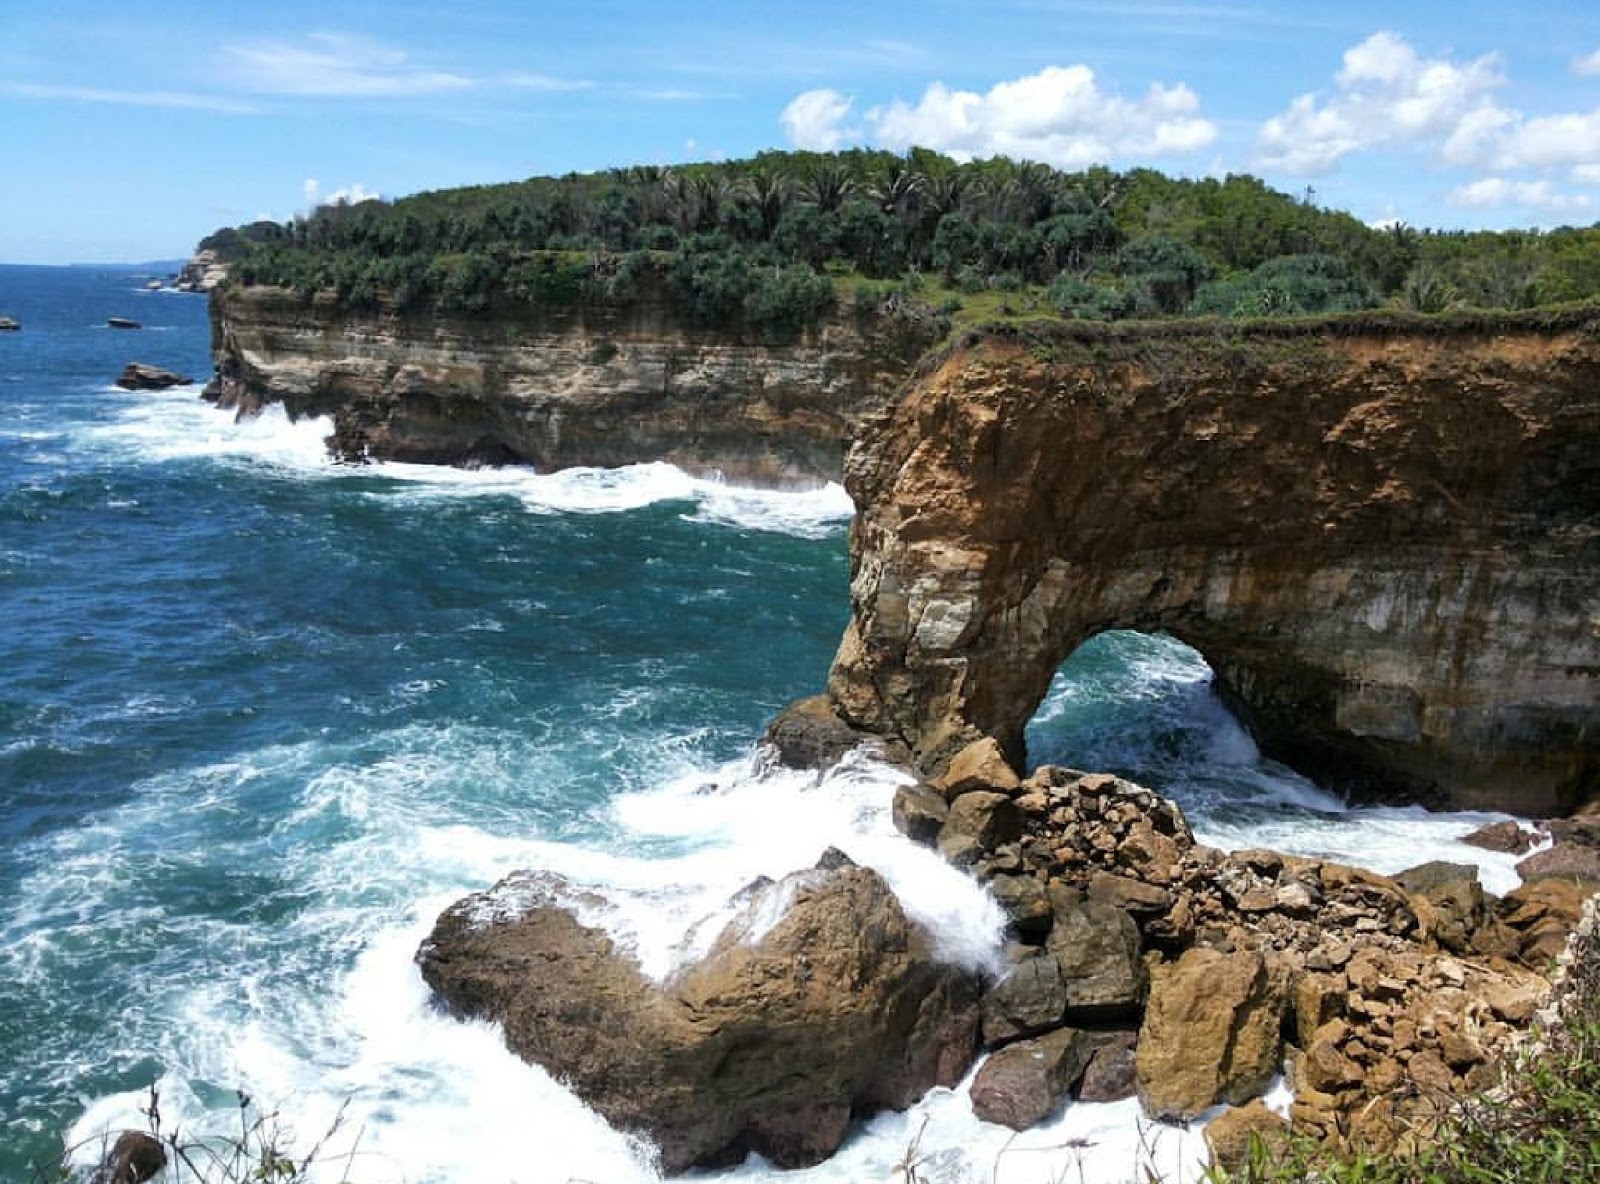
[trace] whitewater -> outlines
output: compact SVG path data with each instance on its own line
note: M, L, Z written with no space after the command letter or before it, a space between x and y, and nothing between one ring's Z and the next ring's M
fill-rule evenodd
M809 865L830 845L881 871L950 958L983 968L998 964L1000 913L973 882L893 832L888 805L902 773L856 758L823 776L772 769L754 748L763 723L788 701L820 689L846 618L848 497L837 485L798 493L741 489L658 464L552 473L329 463L323 421L290 422L276 409L243 423L199 400L197 387L129 394L108 384L129 359L207 373L204 300L145 290L137 272L0 267L0 307L25 327L0 339L0 992L0 1179L22 1179L68 1144L90 1159L104 1133L137 1126L153 1085L165 1120L193 1135L235 1129L242 1090L304 1147L333 1127L322 1175L361 1181L656 1181L647 1145L613 1131L547 1074L510 1056L493 1027L451 1021L433 1008L412 956L442 908L518 868L550 869L605 902L590 912L661 976L711 942L743 885ZM1458 842L1493 815L1350 808L1261 754L1216 699L1202 657L1168 638L1108 633L1065 664L1028 732L1033 759L1127 774L1178 799L1205 843L1271 847L1392 872L1435 857L1477 863L1493 892L1516 885L1510 860ZM1197 1130L1145 1124L1133 1103L1073 1106L1024 1136L972 1118L963 1086L863 1124L829 1163L781 1174L756 1161L702 1179L812 1183L894 1179L913 1148L926 1182L1124 1181L1149 1164L1173 1181L1194 1180L1204 1150ZM136 338L103 327L127 309L148 327Z

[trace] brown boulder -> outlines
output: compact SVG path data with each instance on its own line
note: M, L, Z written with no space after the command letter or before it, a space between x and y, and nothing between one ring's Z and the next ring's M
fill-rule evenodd
M942 775L931 783L951 801L973 791L987 791L1013 794L1020 788L1021 782L995 740L987 737L968 744L953 757Z
M1279 1068L1286 984L1260 953L1249 951L1228 954L1198 946L1186 952L1177 962L1158 967L1153 975L1137 1052L1138 1094L1147 1112L1157 1118L1192 1118L1219 1102L1240 1103L1261 1094Z
M1258 1099L1241 1106L1231 1107L1206 1125L1203 1135L1211 1156L1211 1162L1229 1172L1236 1172L1246 1167L1255 1156L1282 1151L1289 1143L1289 1126L1286 1120Z
M1064 1027L1039 1038L1016 1043L992 1054L978 1071L970 1091L973 1110L977 1118L1021 1131L1034 1126L1061 1106L1074 1082L1082 1075L1095 1047L1087 1032Z
M1582 882L1592 885L1600 883L1600 817L1585 816L1555 821L1548 826L1553 842L1551 847L1528 857L1517 864L1516 869L1525 881L1556 879Z
M89 1184L142 1184L153 1179L167 1167L168 1157L161 1141L148 1133L135 1131L123 1131L89 1179Z
M899 786L893 798L891 816L895 828L913 841L926 846L935 846L940 831L949 815L949 806L940 794L925 784Z
M1022 815L1015 803L1005 794L974 790L955 798L950 807L950 812L938 839L938 849L947 860L957 866L969 866L985 854L1006 843L1014 842L1021 835Z
M1462 837L1460 842L1486 850L1509 854L1523 854L1531 848L1537 837L1533 831L1526 829L1515 820L1507 819L1487 824Z
M664 985L653 983L607 935L582 925L559 901L565 889L557 880L522 874L451 906L417 955L425 978L450 1012L501 1021L508 1046L526 1060L542 1065L620 1129L642 1131L657 1143L664 1171L735 1162L753 1150L785 1168L819 1162L838 1146L851 1113L906 1106L935 1084L954 1085L976 1054L978 985L968 974L934 960L930 936L907 918L882 878L870 870L847 864L795 874L756 889L704 958Z

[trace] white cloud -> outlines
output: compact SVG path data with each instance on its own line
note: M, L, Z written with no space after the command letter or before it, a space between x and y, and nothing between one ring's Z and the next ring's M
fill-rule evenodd
M368 201L381 200L381 195L367 189L359 182L340 188L325 196L321 195L321 185L317 178L307 178L303 184L303 194L306 208L314 208L320 205L348 204L352 205Z
M1448 199L1453 204L1481 209L1526 208L1552 213L1580 212L1589 210L1595 203L1586 195L1562 193L1547 180L1516 180L1495 176L1482 178L1458 187L1450 193Z
M833 89L820 89L804 92L791 100L780 115L780 122L793 145L800 149L818 151L835 151L860 134L858 130L844 126L852 107L852 100Z
M1088 66L1049 67L1035 74L999 83L984 93L954 90L941 82L931 83L915 105L900 101L865 112L867 131L873 141L892 150L920 146L945 152L959 159L1003 154L1073 168L1123 158L1182 154L1206 148L1217 136L1215 125L1198 116L1199 99L1187 85L1154 84L1139 100L1128 100L1102 89ZM790 103L780 118L797 147L831 150L862 134L844 126L853 104L834 90L806 91Z
M242 89L262 94L327 97L392 97L427 95L463 90L476 85L473 79L458 74L421 68L411 63L408 53L373 42L330 33L316 33L299 45L277 40L226 46L224 53L229 62L229 80Z
M1575 74L1582 76L1600 75L1600 48L1588 55L1574 60L1572 68Z
M199 110L233 114L249 114L257 111L254 107L217 96L195 93L152 90L124 90L67 85L6 82L0 84L0 92L24 98L73 101L117 105Z
M1422 59L1402 37L1381 31L1345 52L1332 98L1307 93L1294 99L1288 109L1266 121L1259 134L1262 167L1302 174L1325 172L1352 152L1377 147L1404 146L1437 141L1462 154L1512 117L1498 108L1489 96L1506 82L1496 55L1490 54L1459 65L1447 59Z

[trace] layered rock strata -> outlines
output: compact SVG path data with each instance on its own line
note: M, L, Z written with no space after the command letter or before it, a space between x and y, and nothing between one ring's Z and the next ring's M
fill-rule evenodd
M1340 790L1534 814L1563 812L1597 791L1600 745L1600 313L1443 323L1397 318L1241 329L1200 326L992 331L965 339L924 370L890 414L867 422L848 459L847 484L859 510L851 537L853 617L830 676L831 700L845 722L905 743L931 768L972 738L992 735L1020 768L1024 729L1061 661L1103 629L1165 630L1197 647L1264 749Z
M514 306L479 315L413 315L349 311L330 298L304 299L278 288L222 288L211 296L213 358L218 372L209 394L222 406L248 414L278 402L293 416L332 416L331 448L344 459L376 458L450 464L528 464L543 469L667 460L694 472L771 484L813 484L841 478L845 446L861 416L885 405L939 328L929 318L876 312L840 316L788 341L685 323L664 294L625 305Z

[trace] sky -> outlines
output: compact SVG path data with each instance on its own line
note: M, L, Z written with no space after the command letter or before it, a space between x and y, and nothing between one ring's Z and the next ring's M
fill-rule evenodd
M807 0L782 4L640 0L457 0L449 6L401 0L275 0L269 5L213 0L0 0L0 263L126 262L181 258L211 229L264 218L285 220L341 195L355 199L633 164L736 158L770 148L931 147L962 159L1003 154L1068 168L1148 166L1183 177L1245 173L1367 221L1439 228L1586 226L1600 221L1600 0L1339 0L1220 0Z

